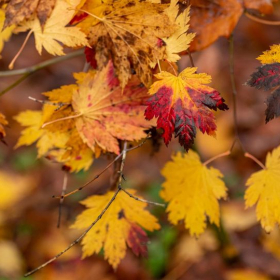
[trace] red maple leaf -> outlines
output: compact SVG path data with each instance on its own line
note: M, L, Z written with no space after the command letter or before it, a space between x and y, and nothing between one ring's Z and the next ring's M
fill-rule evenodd
M146 102L148 106L145 112L145 116L150 121L153 117L157 118L157 128L163 129L163 138L166 145L170 142L173 133L175 133L175 137L179 137L179 142L187 151L194 140L196 133L196 126L202 132L211 135L215 135L216 127L214 113L210 110L227 110L228 108L220 94L214 89L205 85L211 81L211 77L205 73L199 74L195 73L197 68L187 68L177 76L164 71L156 75L159 80L152 85L149 92L154 95Z

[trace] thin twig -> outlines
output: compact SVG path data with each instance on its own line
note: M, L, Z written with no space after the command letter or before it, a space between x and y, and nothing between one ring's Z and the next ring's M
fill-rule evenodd
M18 75L29 74L34 73L34 72L56 63L69 59L79 56L83 55L84 54L84 50L82 49L67 54L63 56L56 57L40 63L26 68L16 70L6 71L0 71L0 77L13 76Z
M76 244L80 242L83 238L91 229L103 216L113 202L116 198L119 193L122 189L121 185L123 178L123 172L127 151L127 141L125 141L124 144L122 153L122 159L120 168L118 172L119 173L119 177L117 189L113 196L109 202L92 224L86 229L84 233L71 243L69 246L54 257L48 261L33 270L29 272L24 275L25 277L29 276L43 268L57 259L71 248Z
M123 191L130 197L138 201L146 203L155 205L157 206L166 207L166 205L164 204L151 201L150 201L143 199L140 198L133 195L126 190L121 187L122 191Z
M91 180L82 186L64 195L63 198L67 197L82 190L87 186L96 180L104 173L118 160L123 156L124 150L117 156L116 156L114 160L110 163L98 174ZM136 146L132 147L133 148L126 149L126 153L132 151L141 147L146 142L149 137L150 139L150 135L148 135L141 143ZM53 198L61 199L63 197L61 196L57 196L53 195Z
M195 67L193 59L190 51L187 51L190 61L192 67Z
M83 49L81 50L75 51L68 54L64 56L57 57L46 61L30 67L22 69L9 71L0 71L0 77L4 77L18 75L24 75L21 77L13 83L6 88L0 92L0 96L4 95L6 93L15 87L27 78L32 74L37 71L53 64L69 59L82 55L84 53Z
M204 166L205 164L205 166L211 162L219 158L227 156L231 154L231 151L229 151L231 150L227 151L216 156L211 158L203 163Z
M230 77L232 89L232 93L233 111L233 117L235 134L235 138L232 146L231 149L232 150L236 142L237 139L244 153L245 151L245 150L240 139L238 130L237 111L237 92L235 79L234 72L234 38L232 33L229 39L229 63Z
M53 102L45 100L39 100L30 96L28 98L33 101L41 104L45 104L54 106L59 107L55 110L59 110L59 109L64 106L68 106L72 104L71 103L59 102Z
M64 200L64 195L66 191L68 178L67 172L64 172L63 184L62 188L61 197L59 204L59 210L58 217L57 228L61 227L60 226L61 218L62 209L62 205Z
M247 152L243 155L246 157L250 158L261 167L261 168L266 170L267 169L264 164L257 159L257 158L250 154L250 153Z
M262 24L276 26L280 25L280 21L272 21L261 19L247 12L244 12L245 16L246 16L250 19L254 21Z
M121 190L122 189L118 188L113 196L106 206L92 224L86 229L84 233L71 243L69 246L54 257L48 261L31 271L25 274L24 277L27 277L38 271L43 268L57 259L75 245L80 242L83 238L91 229L103 216L110 206L117 196Z

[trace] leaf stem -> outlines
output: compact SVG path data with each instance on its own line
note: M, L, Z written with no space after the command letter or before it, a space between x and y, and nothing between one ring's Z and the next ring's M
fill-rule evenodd
M229 150L216 156L209 159L202 164L205 165L205 166L215 160L219 158L227 156L231 154L231 151Z
M130 197L138 201L146 203L155 205L157 206L166 207L166 205L164 204L151 201L150 201L143 199L140 198L133 195L126 190L121 187L122 191L123 191Z
M9 69L13 69L15 61L16 61L19 56L22 52L28 40L33 32L34 31L30 30L25 39L22 45L19 50L15 56L12 60L8 67Z
M244 13L246 17L247 16L250 19L254 21L262 24L276 26L280 25L280 21L271 21L262 19L252 15L252 14L249 13L245 11Z
M73 115L65 117L51 121L45 123L40 127L43 128L44 128L49 125L54 123L66 120L75 118L79 117L83 115L83 113L80 113L76 115Z
M247 152L243 155L246 157L251 159L256 163L263 169L265 170L267 169L263 163L261 162L255 157L251 154Z

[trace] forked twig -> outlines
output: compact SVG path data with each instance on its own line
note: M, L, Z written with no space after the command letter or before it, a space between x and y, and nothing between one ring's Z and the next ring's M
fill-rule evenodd
M223 153L219 154L218 155L211 158L204 162L203 165L205 165L205 166L211 162L219 158L227 156L231 154L231 151L229 150Z
M139 148L150 138L150 134L139 144L131 148L123 150L118 156L116 156L114 160L110 163L99 173L91 180L82 186L62 196L57 196L53 195L53 198L55 198L59 199L67 197L82 190L90 184L96 180L104 173L118 160L122 157L124 152L126 153Z
M25 274L24 277L27 277L38 271L43 268L57 259L71 248L82 240L82 239L91 229L102 217L108 209L117 196L118 194L121 190L119 187L111 199L106 206L92 224L86 229L84 233L71 243L69 246L54 257L48 261L31 271Z
M39 270L43 268L57 259L75 245L80 242L83 238L91 229L103 216L113 202L116 198L120 191L122 190L121 185L123 178L122 174L123 174L124 163L126 158L127 150L127 143L125 140L122 155L122 160L119 172L119 176L118 185L117 189L113 196L106 206L102 211L100 214L89 227L85 230L83 234L81 235L69 245L69 246L54 257L48 261L33 270L29 272L24 275L26 277L31 275Z
M128 196L138 201L154 205L164 207L166 207L166 205L164 204L151 201L150 201L143 199L140 198L133 195L126 190L121 187L121 190L125 192Z

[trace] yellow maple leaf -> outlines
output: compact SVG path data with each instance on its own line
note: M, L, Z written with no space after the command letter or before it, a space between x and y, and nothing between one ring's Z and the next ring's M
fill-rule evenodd
M226 198L227 194L227 190L225 184L221 179L223 176L220 171L212 167L209 168L201 163L198 154L191 150L186 154L178 153L172 157L172 161L167 162L162 171L162 175L165 177L165 181L162 185L163 189L160 194L163 199L169 203L167 208L168 218L171 223L176 225L183 219L186 228L190 230L190 234L198 236L206 229L206 216L208 216L211 223L213 223L219 226L220 214L218 199Z
M270 50L264 51L262 55L260 55L257 59L263 64L280 63L280 44L278 45L274 45L270 46Z
M42 120L42 111L34 111L28 110L18 114L18 115L14 117L20 124L27 127L22 131L15 148L17 148L23 145L30 145L37 141L36 146L38 150L38 157L45 155L50 149L57 148L63 148L68 140L68 135L59 131L55 132L52 132L46 129L42 129L41 127L43 123Z
M273 153L268 153L266 159L266 169L253 173L246 182L246 186L250 187L246 191L245 195L246 207L250 207L256 204L256 213L258 221L260 221L261 225L265 230L266 232L270 232L274 228L275 224L280 224L280 197L278 194L280 191L279 181L280 179L280 147L278 147L271 152Z
M104 256L113 267L116 268L121 260L125 256L129 234L132 225L138 225L147 230L152 231L159 229L160 227L156 218L145 209L147 205L146 203L138 202L128 196L128 195L121 191L117 196L111 205L100 220L87 234L82 240L83 250L83 258L99 252L104 248ZM77 218L75 222L72 226L74 228L83 229L89 227L93 221L97 218L109 202L115 193L110 191L103 195L95 195L88 198L81 202L84 205L90 209L88 209L83 211ZM131 194L135 194L135 190L128 190Z
M3 30L2 30L4 25L5 17L5 13L3 9L0 9L0 54L3 49L4 45L4 42L8 41L11 35L14 28L14 26L12 26L8 27Z
M166 45L166 59L172 62L177 62L180 58L179 53L187 50L191 42L196 35L193 33L187 33L189 27L189 23L190 18L189 16L190 6L181 13L179 13L179 5L177 5L177 1L171 1L170 6L166 11L169 16L179 27L172 35L167 38L162 38Z
M73 0L69 1L61 0L57 0L56 4L52 13L45 25L43 31L42 30L39 19L35 17L30 20L23 22L17 30L20 31L25 31L29 29L34 33L35 39L35 43L37 51L41 54L43 47L48 52L53 55L64 55L63 48L59 42L60 42L69 47L85 46L87 43L86 35L77 27L65 27L71 20L75 13L75 8L80 2L80 0Z

